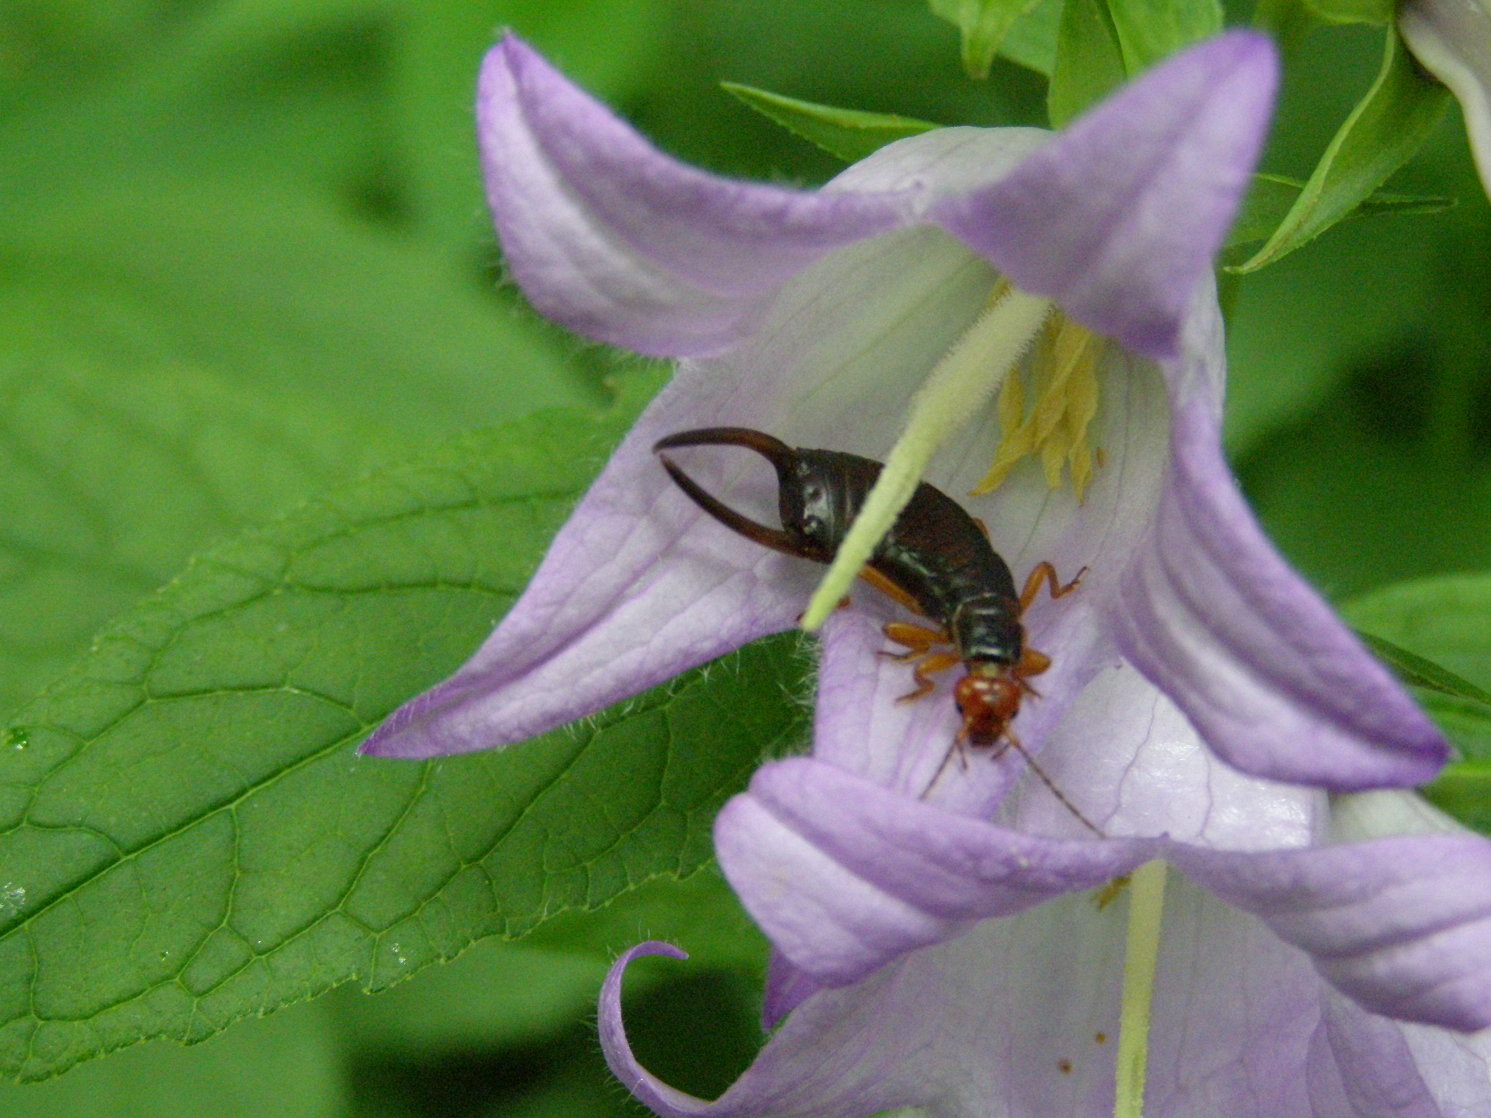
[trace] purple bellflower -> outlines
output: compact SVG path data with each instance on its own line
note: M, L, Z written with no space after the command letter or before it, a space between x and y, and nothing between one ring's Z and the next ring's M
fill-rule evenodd
M715 841L723 871L775 945L766 1014L783 1024L751 1070L715 1104L673 1092L635 1065L620 1027L619 986L628 953L602 995L602 1037L616 1074L659 1114L859 1115L904 1104L946 1115L1112 1113L1119 1024L1153 1018L1149 1114L1420 1114L1446 1093L1491 1113L1483 1043L1447 1032L1491 1025L1491 846L1462 831L1363 838L1334 831L1325 793L1409 786L1431 778L1448 754L1434 726L1267 544L1236 490L1221 453L1222 329L1210 267L1262 145L1277 75L1272 47L1255 35L1234 32L1172 58L1064 130L946 128L888 146L813 193L719 179L668 159L509 35L482 68L477 112L489 198L511 272L538 310L588 338L679 361L675 377L643 414L561 532L519 603L464 668L393 714L363 748L374 755L420 758L511 744L593 712L764 635L796 626L824 568L763 549L706 517L662 472L652 444L677 430L729 424L882 460L965 500L1019 575L1048 560L1066 577L1087 569L1075 593L1035 603L1024 618L1030 642L1054 660L1015 722L1023 749L950 751L961 721L945 690L907 705L908 668L883 656L885 622L910 616L868 588L823 621L813 756L768 764L718 818ZM775 505L775 481L738 451L707 448L678 455L704 487L761 521ZM832 572L814 602L839 600ZM1179 870L1162 905L1166 864Z

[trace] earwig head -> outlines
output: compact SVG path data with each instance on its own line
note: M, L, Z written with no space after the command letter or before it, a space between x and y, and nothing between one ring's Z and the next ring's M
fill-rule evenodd
M989 747L995 745L1006 732L1008 725L1018 713L1021 699L1021 684L1006 672L987 673L971 671L955 685L954 700L964 721L960 736L973 747Z

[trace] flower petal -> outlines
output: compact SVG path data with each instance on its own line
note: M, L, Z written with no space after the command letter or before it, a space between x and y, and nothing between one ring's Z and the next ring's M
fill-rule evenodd
M724 350L758 320L764 304L783 281L829 251L904 224L915 206L915 195L805 192L723 179L684 165L662 154L600 104L574 86L517 37L508 33L488 55L481 70L477 104L478 133L489 202L501 236L505 258L526 295L541 313L586 336L655 356L706 355Z
M1491 1026L1491 843L1472 835L1417 835L1290 851L1232 853L1177 846L1169 857L1189 876L1234 905L1261 917L1280 937L1310 953L1323 977L1367 1009L1390 1017L1471 1031Z
M768 765L757 772L747 792L727 803L715 825L716 852L723 870L752 916L787 958L818 981L831 986L854 982L909 950L953 937L972 919L1019 912L1062 894L1103 884L1146 860L1156 844L1140 840L1076 841L1043 839L946 812L820 762L796 758Z
M773 948L769 959L763 1004L762 1019L763 1029L770 1030L809 997L824 988L803 971L796 967L778 951Z
M1235 911L1191 882L1179 877L1169 883L1151 1022L1149 1075L1144 1112L1150 1118L1190 1118L1200 1115L1315 1118L1342 1115L1358 1118L1441 1118L1448 1114L1475 1113L1491 1104L1491 1082L1486 1073L1486 1043L1425 1026L1407 1025L1371 1015L1320 981L1307 956L1279 940L1263 922Z
M945 199L932 213L946 227L1027 291L1057 300L1071 317L1147 356L1162 357L1175 353L1183 318L1233 218L1265 136L1277 80L1277 60L1269 40L1251 33L1235 32L1207 41L1166 61L1083 116L1001 182L962 198Z
M1310 1044L1305 1080L1309 1084L1312 1114L1349 1114L1359 1118L1440 1118L1485 1112L1491 1100L1491 1040L1484 1035L1466 1036L1427 1026L1403 1024L1369 1013L1343 996L1332 994L1324 1000L1320 1024Z
M814 568L764 549L715 525L671 483L651 448L666 433L702 426L749 395L737 381L708 378L693 368L679 374L638 421L562 529L521 598L475 655L449 679L395 711L361 748L370 755L421 758L497 747L526 739L602 709L767 634L789 629L811 589ZM703 481L724 475L723 462L697 469ZM770 475L761 474L759 487L764 495Z
M660 955L682 960L687 959L687 953L667 943L648 941L634 947L620 956L609 971L600 995L598 1027L603 1050L612 1073L641 1102L663 1118L692 1118L719 1113L706 1101L679 1091L657 1080L636 1061L625 1034L621 1002L622 982L626 968L637 958Z
M854 986L813 993L782 1023L753 1064L719 1100L706 1105L665 1088L639 1066L626 1047L619 1008L619 970L636 954L657 953L660 945L643 945L619 962L604 993L600 1015L603 1045L615 1073L663 1116L854 1118L897 1106L918 1107L929 1118L1042 1118L1050 1114L1102 1118L1112 1115L1126 905L1121 899L1101 910L1086 896L1071 895L1011 918L980 921L958 939L902 957ZM1321 983L1304 954L1279 941L1260 921L1237 912L1183 879L1170 884L1153 1007L1145 1114L1152 1118L1315 1118L1350 1114L1359 1118L1433 1118L1484 1113L1491 1102L1486 1039L1394 1022L1368 1014Z
M1483 188L1491 195L1491 11L1483 0L1405 0L1398 9L1398 27L1417 60L1452 91L1461 104L1470 143Z
M1123 653L1151 679L1161 684L1219 755L1243 771L1272 779L1302 782L1339 790L1419 784L1432 778L1449 755L1444 738L1382 665L1369 655L1321 600L1272 549L1244 503L1222 457L1210 394L1181 391L1176 403L1170 476L1151 536L1134 557L1122 590L1112 601L1112 625Z

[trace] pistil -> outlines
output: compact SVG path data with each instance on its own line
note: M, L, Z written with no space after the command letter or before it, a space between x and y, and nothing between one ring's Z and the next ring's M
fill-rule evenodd
M1162 925L1167 867L1163 861L1151 861L1134 871L1131 881L1116 1073L1115 1118L1143 1118L1150 1020Z

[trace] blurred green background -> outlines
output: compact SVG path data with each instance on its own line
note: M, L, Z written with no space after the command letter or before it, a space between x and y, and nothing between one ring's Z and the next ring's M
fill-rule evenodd
M0 9L0 602L0 702L11 711L82 651L101 624L175 574L195 551L342 479L455 431L560 404L603 407L608 376L637 360L586 345L537 320L505 282L481 197L472 132L471 91L478 62L500 26L512 26L671 153L719 172L806 185L824 180L840 165L718 90L727 79L814 101L962 124L1043 124L1044 79L1002 61L985 83L961 72L956 30L910 0L9 0ZM1352 220L1231 289L1229 448L1247 492L1282 550L1334 601L1406 578L1491 568L1491 218L1453 107L1426 150L1388 184L1394 190L1459 199L1447 213ZM594 1115L642 1113L606 1075L593 1032L594 995L608 958L643 937L675 938L704 957L701 966L641 965L628 1019L642 1060L675 1085L709 1096L724 1088L754 1052L764 947L708 872L629 908L625 898L594 917L564 916L518 946L484 944L376 999L348 990L234 1028L195 1049L154 1041L39 1086L0 1087L1 1114ZM1313 33L1293 55L1265 169L1304 178L1377 69L1381 32L1341 27Z

